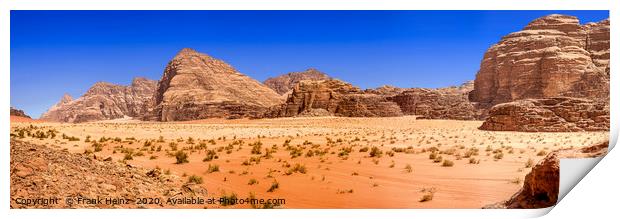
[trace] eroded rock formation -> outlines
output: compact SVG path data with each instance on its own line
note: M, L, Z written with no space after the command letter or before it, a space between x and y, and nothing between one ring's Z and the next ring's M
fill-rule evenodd
M526 175L523 186L517 193L512 196L509 200L484 207L486 208L507 208L530 209L551 207L557 203L559 194L560 168L560 159L571 158L589 158L600 157L607 153L609 142L604 142L596 145L574 149L563 149L554 151L550 153L542 160L532 168L531 172Z
M407 89L396 95L389 97L388 99L397 103L400 107L403 113L407 115L418 115L422 119L445 119L468 120L473 120L481 118L481 111L476 108L474 104L469 101L467 97L472 88L470 81L460 86L436 89L431 89L417 88Z
M221 60L213 58L205 54L199 53L192 49L184 48L167 64L162 77L158 83L154 98L152 113L145 119L160 121L176 121L193 120L209 118L229 118L258 117L268 108L282 103L283 99L273 90L259 82L237 71L233 67Z
M319 81L301 81L294 87L285 104L275 108L266 117L279 117L306 116L310 115L321 116L372 117L384 117L408 115L416 115L424 119L453 119L470 120L479 118L478 110L467 99L467 94L471 89L470 83L454 87L435 89L412 88L410 89L385 86L375 89L362 90L348 83L335 79Z
M516 100L531 98L543 98L560 96L594 98L609 99L609 19L600 22L581 25L576 17L554 14L534 20L521 31L504 36L501 41L488 49L485 54L475 80L475 88L470 94L470 100L487 107Z
M15 109L17 108L10 107L10 116L15 116L27 118L31 118L31 117L25 114L23 110Z
M90 121L114 119L126 117L139 117L143 115L146 109L146 105L151 99L155 89L156 81L138 77L133 79L130 86L117 85L105 82L99 82L93 85L84 95L77 99L73 100L71 96L65 94L58 103L53 106L41 116L41 120L63 122L85 122Z
M275 77L269 78L263 83L281 95L284 95L291 91L295 85L299 82L303 80L327 80L331 78L324 73L313 68L311 68L301 72L293 72L282 75Z
M309 80L304 80L297 83L288 97L286 103L271 110L267 116L270 117L312 116L324 116L328 115L335 116L358 117L374 117L397 116L403 115L397 105L381 95L369 93L367 93L348 83L335 79L317 81Z
M479 129L486 130L502 131L549 132L595 131L609 131L610 126L609 119L609 105L603 101L598 101L578 98L560 97L555 98L537 99L529 99L500 104L493 107L489 112L489 116Z

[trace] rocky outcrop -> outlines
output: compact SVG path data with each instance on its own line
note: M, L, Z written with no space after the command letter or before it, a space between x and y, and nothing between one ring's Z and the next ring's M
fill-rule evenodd
M31 117L25 114L23 110L15 109L17 108L10 107L10 116L14 116L27 118L31 118Z
M434 89L414 88L405 90L398 94L388 98L390 100L398 104L404 114L409 115L416 115L421 119L444 119L467 120L473 120L481 118L481 112L477 109L473 103L469 102L467 95L472 90L471 82L468 82L460 86L455 86L446 88Z
M268 113L267 117L283 117L316 115L317 116L376 117L386 117L408 115L415 115L422 119L448 119L471 120L480 118L480 112L473 104L468 101L467 96L473 87L471 81L459 86L435 89L411 88L401 88L390 86L384 86L374 89L362 90L348 83L335 79L319 81L301 81L294 87L285 104L274 108Z
M278 93L278 94L283 95L287 94L297 83L303 80L327 80L331 78L324 73L313 68L311 68L301 72L293 72L278 76L278 77L269 78L263 82L264 84L272 89Z
M502 131L547 132L597 131L608 131L610 127L609 105L602 101L598 101L576 98L559 97L555 98L518 100L514 102L499 104L493 107L489 112L489 116L479 129L486 130Z
M99 82L93 85L84 95L79 98L74 100L66 93L58 103L53 106L41 116L41 120L61 122L84 122L102 120L114 119L126 117L140 117L144 115L147 103L151 100L157 82L139 77L133 79L130 86L117 85L105 82Z
M357 87L345 82L334 79L317 81L305 80L297 83L283 105L273 108L267 117L286 117L316 115L327 115L351 117L374 117L397 116L403 115L397 105L381 95L364 92Z
M182 179L174 175L162 174L159 169L148 170L84 154L76 154L65 151L52 149L45 146L32 144L16 140L10 140L10 186L11 208L160 208L164 207L191 208L197 206L185 205L167 205L165 200L169 199L197 197L207 198L207 191L198 185L184 183ZM50 198L61 198L56 202L52 202L48 205L22 205L17 199L32 198ZM129 201L126 203L109 203L77 202L77 197L88 198L115 198ZM162 199L162 204L136 204L136 198L157 197ZM67 202L65 198L71 198L72 202Z
M560 96L605 99L609 99L609 40L610 36L608 19L600 22L581 25L576 17L554 14L534 20L521 31L509 34L499 42L488 49L485 54L475 80L475 88L470 94L469 99L482 105L488 107L501 103L530 98L544 98Z
M607 153L609 142L604 142L596 145L574 149L563 149L554 151L550 153L536 165L532 168L531 172L526 175L523 186L517 193L512 196L509 200L484 207L486 208L507 208L528 209L543 208L550 207L556 204L558 200L560 175L560 159L571 158L589 158L600 157Z
M283 98L271 89L257 81L239 72L225 62L187 48L180 51L167 65L162 76L157 85L153 100L152 110L145 119L160 121L180 121L210 118L228 118L259 117L267 108L283 103Z

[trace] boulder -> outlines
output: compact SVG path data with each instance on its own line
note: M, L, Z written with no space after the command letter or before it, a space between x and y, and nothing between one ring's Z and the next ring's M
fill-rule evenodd
M507 103L499 104L491 108L488 116L480 128L481 130L504 131L545 132L563 132L586 131L609 131L610 126L609 105L603 101L598 101L586 99L565 97L554 97L556 98L534 99L527 99Z

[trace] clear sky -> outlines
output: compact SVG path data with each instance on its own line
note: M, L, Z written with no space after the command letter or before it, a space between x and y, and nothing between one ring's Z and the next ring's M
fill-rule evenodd
M314 67L332 76L349 82L362 88L372 88L387 84L402 87L439 87L457 85L474 78L485 50L504 35L521 29L535 18L554 13L566 14L579 17L582 23L599 21L609 16L608 11L11 11L11 83L11 106L25 110L27 114L37 118L67 92L77 99L95 82L104 81L120 84L129 84L134 76L142 76L156 80L160 79L166 64L181 48L189 47L225 61L241 72L261 81L273 76Z

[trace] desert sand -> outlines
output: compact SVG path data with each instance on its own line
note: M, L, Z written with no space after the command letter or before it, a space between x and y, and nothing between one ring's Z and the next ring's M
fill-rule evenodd
M429 120L416 120L414 116L381 118L354 118L332 117L224 120L214 119L185 122L144 122L127 119L75 124L45 122L11 121L11 133L21 140L75 153L86 153L101 159L111 157L114 162L122 162L147 169L160 168L165 173L183 177L196 176L202 179L201 185L216 197L234 193L239 198L246 198L252 193L258 198L286 199L281 208L477 208L506 199L520 189L524 175L551 150L589 145L607 140L609 132L542 133L486 131L477 129L483 121ZM20 130L31 126L38 130L57 130L55 138L18 137ZM249 204L228 206L211 205L196 207L221 208L249 208ZM176 163L179 151L188 154L188 162ZM278 188L268 191L277 180Z

